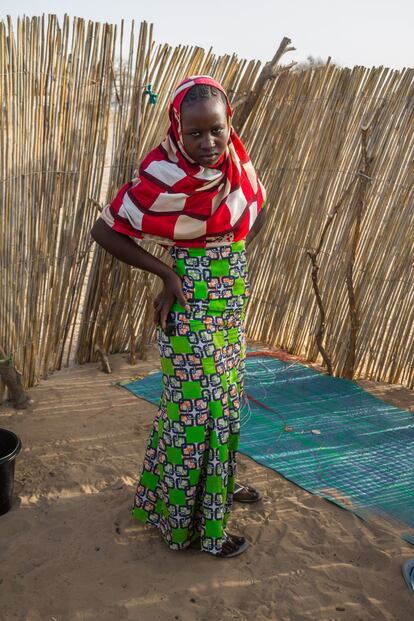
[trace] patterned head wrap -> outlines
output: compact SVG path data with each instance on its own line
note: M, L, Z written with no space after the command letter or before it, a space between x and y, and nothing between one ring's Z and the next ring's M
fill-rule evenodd
M251 228L265 200L265 191L242 143L232 127L230 129L229 140L222 156L213 167L204 167L193 161L185 151L181 130L181 104L188 91L196 84L212 85L226 95L229 122L232 114L231 107L223 87L209 76L196 76L188 78L179 84L173 96L169 111L170 126L166 137L160 145L149 152L140 165L138 176L121 188L112 203L103 210L102 217L111 228L130 237L151 239L163 244L190 247L200 247L230 243L244 239Z

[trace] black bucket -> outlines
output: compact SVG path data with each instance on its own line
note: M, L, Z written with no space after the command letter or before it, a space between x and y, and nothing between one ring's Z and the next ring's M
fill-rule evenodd
M15 460L21 449L21 442L17 435L5 429L0 428L0 515L7 513L11 509L12 503L14 480Z

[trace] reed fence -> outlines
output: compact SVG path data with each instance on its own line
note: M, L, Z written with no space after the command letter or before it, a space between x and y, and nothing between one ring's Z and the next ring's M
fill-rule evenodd
M269 223L251 256L250 268L254 280L247 324L251 338L277 345L311 360L321 359L318 339L323 341L324 361L337 376L362 377L414 386L414 69L395 71L382 68L340 69L328 66L316 71L282 76L265 91L244 127L244 137L269 189ZM263 126L268 134L263 140Z
M88 233L102 205L109 201L120 185L131 178L142 156L159 141L166 129L168 101L175 84L187 74L210 73L225 85L236 107L235 122L268 189L268 222L260 238L251 245L249 264L252 289L247 322L249 337L310 359L322 361L331 373L348 377L366 377L414 387L414 183L414 70L323 67L300 72L268 66L187 46L154 45L151 26L143 22L137 30L65 18L61 24L51 16L0 22L0 103L2 108L0 139L0 358L11 354L28 387L75 358L82 363L122 350L143 357L153 333L150 304L159 284L152 276L123 265L92 243ZM159 95L155 106L144 92L148 85Z

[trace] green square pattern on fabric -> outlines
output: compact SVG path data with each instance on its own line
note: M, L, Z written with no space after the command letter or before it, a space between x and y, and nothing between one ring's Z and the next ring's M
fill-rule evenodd
M197 381L182 381L182 393L184 399L198 399L202 397L202 391L200 383Z
M132 515L137 519L145 523L148 519L148 512L141 508L139 508L135 507L132 512Z
M185 336L170 336L170 342L173 349L174 353L179 354L192 354L192 349L191 345L188 340Z
M215 348L217 349L221 349L223 348L225 344L225 340L224 336L223 331L219 331L213 334L213 343Z
M213 357L207 357L202 360L202 364L204 373L207 375L215 374L216 372L215 362Z
M228 341L230 344L234 344L238 342L239 338L238 328L230 328L228 331Z
M193 332L198 332L203 331L205 330L205 326L202 321L196 320L190 320L189 323L190 330Z
M198 281L194 283L194 295L195 299L207 299L208 297L208 289L207 284L203 281L198 282Z
M241 240L237 242L233 242L231 246L233 252L239 252L245 249L245 240ZM262 210L264 205L264 203L262 206Z
M174 505L181 506L185 506L186 504L186 496L184 491L183 490L175 489L169 489L168 494L170 503Z
M238 450L239 442L239 435L235 435L231 434L229 438L228 446L229 450L233 451L237 451Z
M195 248L187 248L188 256L192 257L196 257L205 256L206 254L206 249L201 247L199 248Z
M172 420L179 420L180 418L180 414L179 405L176 403L171 402L167 402L167 406L166 406L168 418Z
M205 438L205 428L202 426L195 426L191 427L187 427L186 432L186 438L188 443L200 443L204 442Z
M220 461L222 463L226 462L228 459L228 454L229 450L227 445L224 444L219 447Z
M169 462L176 465L178 464L182 464L182 456L181 449L179 448L167 446L166 450L167 454L167 458Z
M245 284L244 280L240 278L236 278L233 285L232 292L234 296L243 295L245 292Z
M189 481L191 486L197 485L199 481L200 477L201 471L200 469L190 469L189 472Z
M186 270L185 267L185 263L183 259L177 259L175 263L175 269L176 273L180 276L182 276L184 275Z
M223 532L223 524L221 520L207 520L206 523L205 529L205 533L207 537L215 538L219 538L222 536Z
M144 471L142 474L140 483L144 486L153 491L155 491L157 485L159 480L159 477L152 473L148 471Z
M173 543L177 543L177 544L185 542L188 536L188 529L186 528L173 528L171 531L171 538Z
M218 260L213 260L210 265L211 273L213 277L228 276L229 274L229 264L228 260L224 259L216 259Z
M227 304L227 300L225 299L213 299L209 301L208 306L208 312L211 314L219 314L223 313L226 308Z
M174 375L174 368L172 362L170 358L163 358L165 357L161 358L161 363L162 369L165 375L172 376Z
M209 402L209 409L211 413L213 418L220 418L223 414L223 407L221 401L219 400L213 401L213 400Z
M206 483L206 489L208 493L220 493L222 490L223 484L221 476L207 476Z

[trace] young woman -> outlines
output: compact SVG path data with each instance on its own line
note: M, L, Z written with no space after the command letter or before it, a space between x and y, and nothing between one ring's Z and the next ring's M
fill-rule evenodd
M245 247L257 233L263 222L264 189L243 145L231 126L232 111L224 88L208 75L187 78L176 89L169 111L171 124L165 140L142 160L137 178L124 185L93 227L91 234L98 243L120 260L158 275L163 280L163 289L153 304L163 373L164 390L147 449L136 493L133 514L137 519L157 527L170 548L177 550L193 545L220 558L235 556L247 548L248 540L226 531L234 492L245 355L244 312L248 290ZM150 239L169 247L173 262L173 269L134 243L133 238Z

